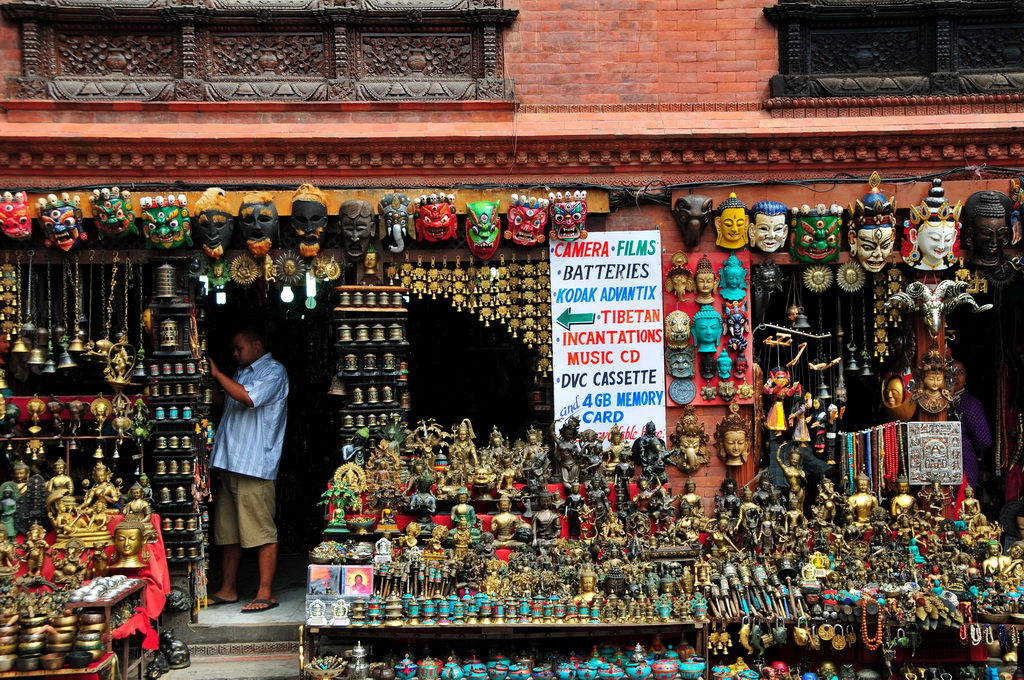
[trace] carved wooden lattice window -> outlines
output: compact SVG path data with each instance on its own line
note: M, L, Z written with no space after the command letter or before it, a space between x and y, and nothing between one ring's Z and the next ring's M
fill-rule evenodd
M351 100L513 100L513 83L504 77L502 62L503 30L515 20L518 11L503 8L501 0L197 0L31 0L0 5L3 15L21 23L22 69L11 85L13 97L82 100L340 101Z
M764 9L765 14L779 29L780 73L772 78L770 89L772 97L856 97L1024 93L1024 5L1003 0L953 0L913 2L904 1L780 0L779 4Z

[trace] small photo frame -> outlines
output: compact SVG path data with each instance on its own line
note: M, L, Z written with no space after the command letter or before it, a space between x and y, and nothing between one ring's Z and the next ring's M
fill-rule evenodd
M342 583L342 594L347 597L366 596L371 596L373 593L373 567L370 565L343 566Z
M341 595L341 576L343 567L339 565L308 565L307 598L311 597L322 598Z

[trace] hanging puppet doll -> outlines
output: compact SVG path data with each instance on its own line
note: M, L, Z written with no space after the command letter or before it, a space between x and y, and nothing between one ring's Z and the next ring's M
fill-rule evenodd
M771 431L782 432L788 429L787 417L784 403L786 398L803 393L799 383L790 384L791 377L789 371L780 365L770 371L769 378L764 385L763 394L772 396L772 404L765 419L765 427Z

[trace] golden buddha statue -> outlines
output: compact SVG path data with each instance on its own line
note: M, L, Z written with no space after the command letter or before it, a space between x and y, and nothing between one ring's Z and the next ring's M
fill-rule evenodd
M127 517L114 530L114 547L116 554L116 561L111 564L112 568L122 569L143 568L148 562L150 557L146 539L147 530L150 526L134 517Z
M494 543L495 547L505 547L514 543L513 539L515 531L520 523L520 519L510 511L512 503L510 499L506 496L502 496L497 503L498 513L491 517L490 526L490 531L494 537Z
M597 596L596 587L597 576L591 567L587 564L580 574L579 585L579 591L573 598L574 603L578 603L582 602L589 603Z
M910 487L908 479L904 476L900 476L896 481L896 493L890 501L890 515L894 519L905 513L914 513L917 509L917 499L910 492Z
M877 497L870 491L869 486L870 479L862 473L856 477L855 486L855 493L847 499L847 504L853 515L853 523L858 526L865 527L870 525L871 519L871 512L879 505Z

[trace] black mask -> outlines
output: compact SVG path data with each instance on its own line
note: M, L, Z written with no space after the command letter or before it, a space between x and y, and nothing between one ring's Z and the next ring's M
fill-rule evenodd
M312 257L319 253L323 231L327 223L327 209L325 205L314 201L299 200L292 203L291 226L298 238L301 255L305 257Z
M214 209L208 209L199 213L197 220L201 244L203 249L209 257L216 259L223 256L225 250L229 244L235 225L235 217L229 213Z

